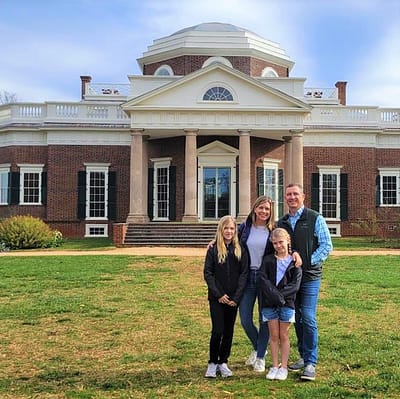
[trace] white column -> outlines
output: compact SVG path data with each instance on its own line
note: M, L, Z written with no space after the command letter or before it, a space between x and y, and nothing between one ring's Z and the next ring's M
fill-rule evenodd
M292 137L290 136L285 136L283 137L284 141L284 150L285 154L284 163L284 187L285 187L290 183L292 182Z
M187 222L198 222L197 205L197 130L185 130L186 135L185 148L185 196L184 213L182 221Z
M251 195L250 162L251 164L250 155L250 131L240 130L239 133L239 183L237 187L239 191L239 205L237 219L239 221L245 220L250 210L251 206ZM233 192L232 195L236 195Z
M143 136L143 129L131 129L131 136L130 183L130 205L129 214L127 218L127 223L144 223L148 221L147 210L147 205L146 201L147 197L147 155L146 146L144 149Z
M304 166L303 161L303 136L302 132L292 131L292 157L291 180L292 183L300 183L303 187L303 170Z

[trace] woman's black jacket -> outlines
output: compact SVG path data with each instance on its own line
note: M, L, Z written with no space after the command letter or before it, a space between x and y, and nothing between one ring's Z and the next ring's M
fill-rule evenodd
M273 255L267 255L263 260L260 270L260 283L262 291L261 299L262 307L269 307L284 306L294 308L295 297L300 287L302 274L302 270L300 267L296 267L293 260L289 265L283 277L276 287L277 263L277 258Z
M218 263L217 244L207 250L204 266L204 278L208 287L208 300L217 300L226 294L233 301L238 304L242 297L247 281L249 266L247 252L242 247L242 256L240 260L237 259L234 253L233 245L229 244L227 249L228 251L227 257L223 263Z

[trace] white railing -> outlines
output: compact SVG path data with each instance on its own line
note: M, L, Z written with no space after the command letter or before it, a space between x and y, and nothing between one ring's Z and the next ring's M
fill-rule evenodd
M103 102L98 104L88 103L52 103L48 102L43 104L23 104L17 103L0 106L0 125L11 123L42 123L46 122L61 123L97 123L101 120L101 123L108 123L129 124L129 118L123 111L120 104Z
M46 122L61 123L107 123L111 124L116 123L129 125L129 117L125 114L120 105L121 103L100 101L96 103L92 102L62 103L54 102L40 103L15 103L0 106L0 126L12 123L42 123ZM326 125L331 126L377 127L390 128L400 128L400 108L390 108L343 106L315 105L309 114L304 118L304 126Z

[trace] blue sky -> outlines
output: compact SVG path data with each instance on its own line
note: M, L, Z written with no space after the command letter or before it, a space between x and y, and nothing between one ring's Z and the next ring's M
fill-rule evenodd
M369 105L400 108L400 0L193 0L189 1L173 0L0 0L0 92L15 93L19 101L39 102L46 101L80 101L80 75L91 75L94 83L128 83L127 75L141 74L136 59L141 57L154 40L171 34L183 28L206 22L219 22L230 23L252 31L265 38L278 43L295 63L290 76L307 78L306 87L332 88L337 81L347 81L347 101L349 105Z

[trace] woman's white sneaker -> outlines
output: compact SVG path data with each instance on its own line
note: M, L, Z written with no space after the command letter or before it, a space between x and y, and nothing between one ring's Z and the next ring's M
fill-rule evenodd
M207 378L216 378L217 366L215 363L209 363L206 371L205 376Z
M230 377L233 375L232 371L228 368L227 363L223 363L218 365L218 369L221 374L221 375L223 378Z
M265 370L265 360L261 358L256 358L254 365L254 371L259 372L264 372Z
M245 365L250 366L254 366L255 363L257 358L257 351L253 351L246 361L245 364Z
M285 368L280 367L277 372L275 376L275 379L278 380L286 380L286 379L288 375L288 370Z

